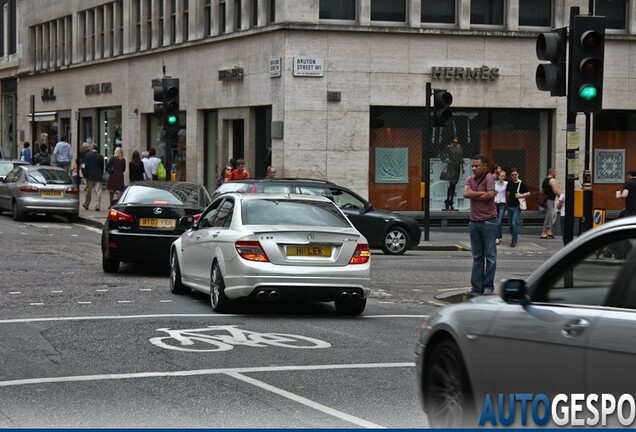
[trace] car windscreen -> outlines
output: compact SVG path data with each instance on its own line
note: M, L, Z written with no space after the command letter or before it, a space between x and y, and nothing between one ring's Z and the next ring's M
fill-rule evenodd
M180 205L201 208L199 188L181 187L176 186L169 189L165 189L150 187L139 185L132 185L126 191L123 197L119 200L119 204L143 204Z
M9 162L0 162L0 176L6 176L14 167L13 163Z
M65 171L56 169L46 168L39 168L35 170L29 170L27 174L27 180L30 182L34 182L44 184L71 184L73 183L72 179L69 174Z
M242 219L244 225L291 225L314 226L345 227L351 227L349 222L332 202L325 202L294 200L261 199L263 200L245 200L242 204Z
M239 183L228 182L220 186L214 193L215 196L223 193L236 192L249 192L254 185L250 183L245 183L237 182Z

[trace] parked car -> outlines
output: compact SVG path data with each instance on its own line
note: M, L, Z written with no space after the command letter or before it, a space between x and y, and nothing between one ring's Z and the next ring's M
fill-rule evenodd
M482 296L468 302L444 307L435 311L424 324L416 347L417 381L424 410L434 428L458 426L475 427L486 395L521 393L554 395L560 393L609 393L618 396L633 392L636 387L636 376L630 372L636 360L636 216L610 222L585 233L556 254L526 279L511 279L501 283L501 296Z
M16 160L0 160L0 181L3 181L7 174L11 171L16 167L22 165L29 165L28 162Z
M193 183L185 182L141 181L135 182L128 186L118 201L111 206L102 233L102 262L104 272L115 273L119 270L120 262L155 262L168 264L171 244L187 229L177 223L181 217L198 215L212 202L206 187Z
M302 300L334 303L339 314L357 315L363 312L370 292L370 253L368 243L332 201L324 197L299 195L255 194L228 193L218 197L205 211L194 225L173 243L170 256L170 290L176 294L188 293L192 289L210 294L212 308L219 313L228 312L238 299L267 300Z
M0 184L0 211L11 211L14 220L19 221L26 215L30 213L44 213L48 215L66 215L70 221L74 221L79 215L79 189L75 186L71 177L64 169L50 166L35 166L27 164L17 164L5 177Z
M246 179L227 182L218 187L213 194L213 197L229 192L260 193L291 193L324 196L330 198L345 213L352 223L367 239L371 248L381 248L385 254L399 255L418 245L421 238L421 230L417 221L410 217L377 209L367 201L351 190L327 181L307 179L272 178L274 179Z

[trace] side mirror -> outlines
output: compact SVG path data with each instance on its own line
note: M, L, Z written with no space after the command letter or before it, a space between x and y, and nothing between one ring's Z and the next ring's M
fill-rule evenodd
M530 304L530 299L526 291L527 286L525 280L521 279L508 279L503 282L501 292L501 296L503 300L507 303L512 304L519 304L523 306Z
M195 224L193 216L189 215L190 216L184 216L180 218L178 222L178 226L181 228L186 229L192 228Z

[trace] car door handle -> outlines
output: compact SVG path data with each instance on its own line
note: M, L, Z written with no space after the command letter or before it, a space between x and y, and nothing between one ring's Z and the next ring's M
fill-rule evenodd
M199 240L201 238L201 234L197 234L195 237L195 240Z
M589 327L590 323L587 319L578 318L570 321L566 323L562 330L562 334L567 337L576 337L580 335Z
M213 233L212 232L212 237L215 238L217 238L220 234L220 232L218 231Z

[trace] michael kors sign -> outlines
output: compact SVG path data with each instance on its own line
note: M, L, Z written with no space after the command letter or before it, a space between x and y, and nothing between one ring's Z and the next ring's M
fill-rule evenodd
M496 81L499 77L499 68L491 68L485 65L484 66L471 68L459 67L450 67L432 66L432 79L454 80L467 81Z

